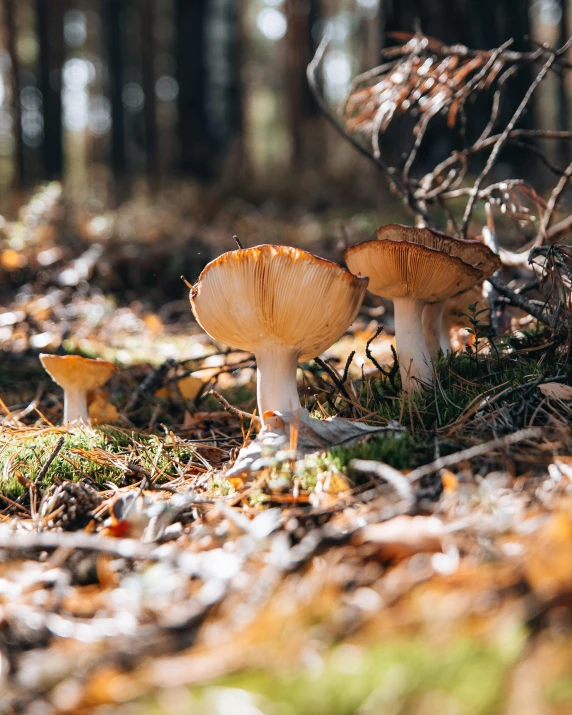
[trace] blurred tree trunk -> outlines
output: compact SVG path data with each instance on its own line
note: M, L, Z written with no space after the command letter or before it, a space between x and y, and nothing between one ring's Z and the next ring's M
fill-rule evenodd
M16 0L3 0L3 12L7 38L7 49L10 59L11 69L13 124L13 132L15 144L14 169L14 183L17 188L21 188L25 183L24 149L21 120L20 101L20 64L16 47L17 39L17 27L15 15L16 9Z
M382 30L385 35L385 45L397 43L386 34L395 31L414 31L418 22L422 32L449 44L461 43L473 49L489 49L497 47L510 38L514 38L511 49L519 51L531 50L527 38L531 33L529 13L529 0L452 0L387 0L383 7L382 20ZM506 125L522 99L532 80L532 66L526 66L507 84L501 106L499 125ZM440 155L450 151L453 138L445 136L438 125L433 125L428 132L426 145L434 155L432 160L440 160ZM475 124L484 125L490 115L490 103L478 100L471 107L471 116ZM506 152L506 157L516 165L525 160L522 152L509 148ZM520 126L530 127L534 118L531 111L522 116Z
M206 109L206 71L205 60L206 54L205 39L207 0L176 0L176 49L177 77L179 88L178 103L179 117L180 167L182 172L205 178L210 174L209 136Z
M141 11L141 38L142 60L142 78L145 101L144 106L146 160L147 174L150 179L156 178L158 171L158 138L156 108L155 79L154 63L155 55L154 28L154 13L153 0L143 0Z
M562 73L558 78L558 129L565 131L569 130L570 116L566 73ZM569 37L569 11L568 0L560 0L561 16L559 26L559 31L558 46L561 47L565 44ZM562 140L559 144L559 154L563 163L568 163L570 160L570 141ZM568 61L570 61L571 53L567 52Z
M106 40L109 86L109 96L111 104L111 116L112 120L111 133L111 164L115 178L120 178L124 176L126 169L125 134L125 123L123 101L124 61L123 50L122 21L125 9L124 0L103 0L102 14L104 19L103 26L106 31Z
M240 1L236 0L176 0L176 18L177 38L176 57L177 63L180 157L180 168L182 172L206 179L214 176L222 154L231 147L234 139L240 136L242 125L242 101L239 54L240 50Z
M65 0L36 0L36 11L37 33L39 45L39 87L42 95L44 128L43 153L44 171L45 178L52 179L61 177L63 168L62 113L61 91L62 77L62 68L64 60L64 26Z
M313 130L318 112L309 89L306 77L306 69L312 58L315 49L312 34L312 29L318 19L318 0L286 0L285 7L287 21L286 44L286 99L288 110L289 131L292 144L292 163L297 166L310 163L312 158L316 158L318 137Z

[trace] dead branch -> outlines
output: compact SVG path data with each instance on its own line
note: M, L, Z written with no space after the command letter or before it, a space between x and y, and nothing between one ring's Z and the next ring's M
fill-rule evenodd
M428 475L440 470L491 452L500 447L506 447L527 440L536 440L540 435L542 430L539 428L528 428L513 433L467 449L437 459L430 463L417 468L411 471L407 476L407 480L411 483L415 482Z

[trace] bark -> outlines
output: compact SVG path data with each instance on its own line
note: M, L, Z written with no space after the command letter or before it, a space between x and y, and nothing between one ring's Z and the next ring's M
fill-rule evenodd
M142 73L143 89L145 98L144 111L145 135L146 163L147 174L150 179L156 178L158 171L158 139L156 106L154 60L155 52L154 31L154 11L153 0L143 0L141 11L141 39L142 61Z
M66 3L61 0L57 3L46 0L36 0L36 15L39 46L39 82L43 105L44 134L43 149L44 175L47 179L61 178L63 168L62 111L61 90L61 76L64 59L64 45L63 28Z
M16 11L16 0L4 0L3 9L7 40L7 50L10 58L11 66L12 100L12 106L14 121L13 132L15 147L14 165L15 163L14 180L15 188L21 188L25 182L24 148L21 122L20 99L20 64L16 46L17 42Z
M125 122L122 96L124 79L124 59L123 52L122 19L125 8L124 0L103 0L103 8L104 26L106 30L106 41L109 82L109 97L111 104L112 125L111 130L111 164L115 178L121 178L125 174L126 168L125 137Z

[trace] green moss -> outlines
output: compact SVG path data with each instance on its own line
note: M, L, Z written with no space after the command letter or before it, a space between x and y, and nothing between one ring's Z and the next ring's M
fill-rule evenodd
M25 436L4 434L0 440L0 468L7 476L0 485L0 491L14 499L25 491L15 475L19 473L33 481L49 458L61 436L65 436L63 446L51 464L42 482L42 487L50 486L56 476L61 480L77 481L85 477L99 483L116 482L122 477L123 471L120 465L132 461L161 475L157 481L164 481L168 477L177 475L177 466L186 464L194 455L192 447L183 442L107 427L95 428L83 427L74 429L66 433L48 429ZM113 458L119 458L115 466Z
M236 702L249 702L267 715L352 715L358 712L364 715L400 715L445 712L455 715L495 715L501 712L509 685L510 669L522 651L523 640L521 631L512 629L508 637L511 643L484 643L475 639L462 638L436 648L422 638L392 640L368 649L343 645L330 652L323 660L318 659L319 667L311 669L247 671L227 678L212 685L191 689L193 712L200 715L218 711L214 704L226 688ZM148 702L145 713L161 713L160 704Z
M542 396L536 388L529 385L540 378L547 379L556 375L564 376L559 382L570 384L569 364L563 351L555 350L545 332L539 330L528 333L511 334L496 342L496 350L475 352L467 351L458 355L439 358L436 365L436 381L431 389L413 397L410 402L403 399L397 374L394 387L387 377L376 375L365 380L361 386L360 401L364 408L386 421L398 423L407 430L400 436L375 438L361 444L333 449L328 456L340 470L346 469L352 458L371 459L387 463L399 469L413 468L434 458L436 451L443 456L464 447L474 420L471 413L462 430L455 426L469 414L469 410L478 407L486 397L501 396L496 406L501 405L505 396L519 407L527 400L532 406L529 417ZM479 424L479 438L490 439L498 435L499 424L493 434L482 420Z
M352 459L361 459L374 460L386 463L398 469L406 469L412 466L414 459L413 449L414 441L408 431L396 436L375 438L354 446L344 447L338 447L331 450L328 456L333 464L341 471L345 470Z

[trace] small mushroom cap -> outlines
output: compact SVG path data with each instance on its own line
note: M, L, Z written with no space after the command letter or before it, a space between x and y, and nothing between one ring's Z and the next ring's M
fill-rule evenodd
M228 252L208 264L191 291L191 306L196 319L207 333L222 343L255 353L259 348L277 346L294 349L299 352L299 360L307 360L320 354L340 337L353 321L362 302L368 283L367 278L360 278L334 263L293 247L269 245L260 246Z
M459 239L429 228L423 228L411 227L399 224L390 224L380 227L375 234L379 240L405 241L441 251L453 257L460 258L463 262L481 270L483 274L483 278L487 278L502 266L499 256L483 243L477 240Z
M375 239L345 249L344 257L350 270L357 275L370 276L369 290L373 293L389 299L414 298L431 303L441 301L467 289L483 278L483 271L470 265L459 258L436 248L405 240L385 239Z
M53 380L65 390L81 388L87 391L98 388L107 382L116 369L113 363L99 359L91 359L73 355L62 356L47 354L40 354L40 360L43 366Z

